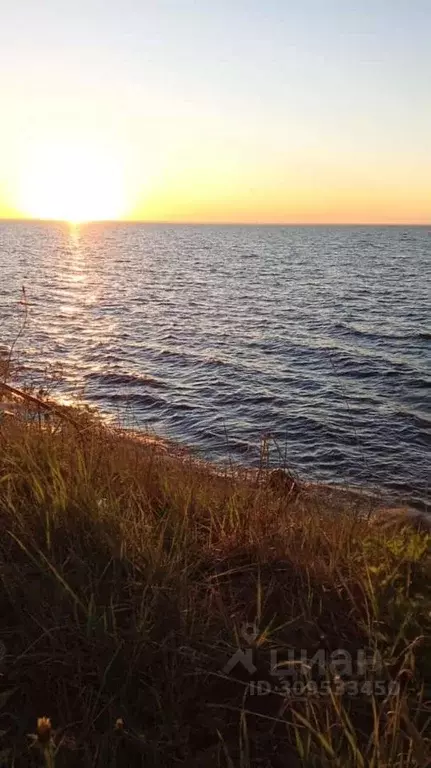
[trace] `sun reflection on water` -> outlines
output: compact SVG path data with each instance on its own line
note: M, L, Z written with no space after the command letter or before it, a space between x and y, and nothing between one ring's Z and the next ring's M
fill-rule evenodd
M82 283L86 281L87 277L85 258L82 247L80 224L76 223L70 223L69 226L70 248L72 258L70 262L70 271L68 277L70 283Z

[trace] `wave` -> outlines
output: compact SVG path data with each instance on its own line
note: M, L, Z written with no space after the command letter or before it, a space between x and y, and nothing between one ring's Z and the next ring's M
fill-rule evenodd
M400 416L409 420L414 426L417 430L422 431L431 436L431 414L430 416L424 413L420 413L409 409L399 409L397 412Z
M396 333L380 330L366 330L350 324L342 322L334 323L333 329L337 331L341 331L344 335L351 335L357 337L364 337L372 339L376 341L390 340L403 342L429 340L431 339L431 332L425 331L401 333Z
M133 405L138 407L165 408L168 404L163 398L147 394L131 393L133 394L108 393L110 394L98 395L92 395L92 399L105 399L112 403L124 405L124 406Z
M85 376L85 380L96 381L103 385L110 387L114 387L129 386L133 387L138 386L143 386L155 388L165 389L169 387L166 383L147 375L138 374L116 373L105 373L91 372Z

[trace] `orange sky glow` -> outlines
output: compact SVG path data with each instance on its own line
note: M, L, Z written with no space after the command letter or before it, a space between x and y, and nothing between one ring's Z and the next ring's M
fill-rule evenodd
M423 17L411 9L408 15L392 10L390 30L385 19L386 0L380 0L365 12L351 2L334 2L338 12L324 14L317 0L306 0L303 10L271 0L265 8L252 0L244 14L222 0L220 7L204 2L199 14L191 0L179 4L182 12L169 4L127 3L120 15L114 0L106 0L103 15L97 3L79 1L60 11L54 0L37 9L30 0L20 0L18 11L11 5L6 12L8 34L0 32L0 86L2 94L2 119L0 123L0 218L58 219L71 221L110 220L192 222L429 224L431 220L431 107L425 95L431 58Z

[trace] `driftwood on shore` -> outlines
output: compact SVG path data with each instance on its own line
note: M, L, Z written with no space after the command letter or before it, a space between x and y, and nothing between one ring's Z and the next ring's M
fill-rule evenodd
M55 403L49 400L44 400L34 395L0 381L0 388L9 395L10 399L0 403L0 409L5 413L11 413L11 415L16 415L21 412L21 414L26 411L26 406L33 406L39 414L41 409L45 414L54 414L68 421L78 428L80 427L77 421L72 417L67 408L62 407ZM19 402L17 403L15 398L18 398Z
M35 396L14 387L4 382L0 382L0 387L5 391L11 395L32 404L42 408L46 410L56 410L56 406L49 402L41 399Z

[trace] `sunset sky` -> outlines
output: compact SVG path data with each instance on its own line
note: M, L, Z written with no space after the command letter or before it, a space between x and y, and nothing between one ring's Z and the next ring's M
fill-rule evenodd
M170 0L17 0L2 4L0 34L0 217L241 222L430 223L431 213L431 0Z

